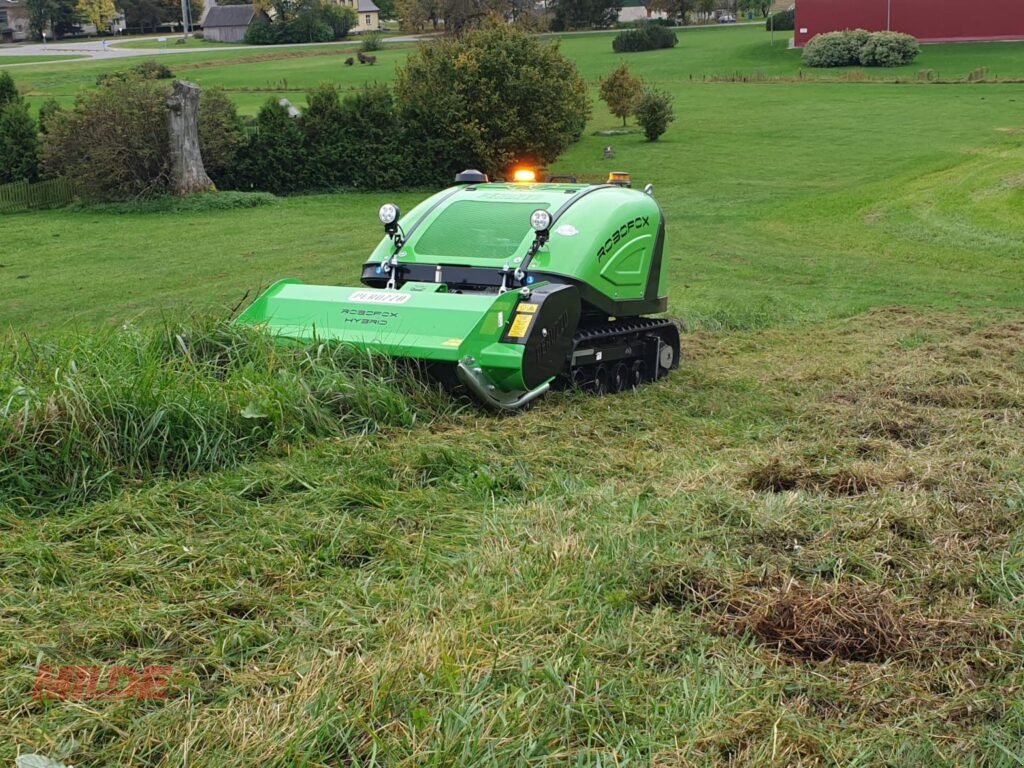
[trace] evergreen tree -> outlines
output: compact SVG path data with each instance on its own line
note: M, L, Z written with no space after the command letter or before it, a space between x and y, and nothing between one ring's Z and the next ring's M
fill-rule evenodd
M0 110L0 183L8 183L18 181L37 181L39 176L39 141L37 125L29 112L27 105L19 99L10 102Z

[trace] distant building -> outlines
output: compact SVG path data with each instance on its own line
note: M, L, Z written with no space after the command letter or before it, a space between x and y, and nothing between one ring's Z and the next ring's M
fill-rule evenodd
M622 5L619 11L618 18L618 22L632 22L667 18L667 14L662 11L652 11L649 6L649 0L622 0Z
M201 24L203 29L204 39L217 42L242 42L249 27L254 23L262 23L269 22L269 17L262 11L257 11L253 5L228 5L222 6L210 4L205 11Z
M380 29L380 10L373 0L336 0L336 4L351 8L357 12L357 24L351 30L358 33L376 31Z
M25 0L0 0L0 42L16 42L28 39L30 35L29 18L29 11Z
M817 34L839 30L861 28L871 31L891 30L910 34L925 42L946 42L1024 39L1024 0L974 0L968 3L956 0L796 0L795 46L802 47Z

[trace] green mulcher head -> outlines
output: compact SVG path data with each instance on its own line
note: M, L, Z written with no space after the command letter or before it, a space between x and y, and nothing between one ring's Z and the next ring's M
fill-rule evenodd
M363 266L362 287L317 286L286 279L271 286L238 317L237 323L261 326L279 337L308 342L331 339L391 355L429 361L435 369L450 369L478 400L496 409L519 409L555 386L576 386L598 393L620 391L657 378L679 365L679 329L672 321L644 316L665 312L665 226L661 210L648 189L641 193L618 184L584 185L573 183L490 183L476 171L458 175L457 185L428 198L403 217L396 206L386 203L379 212L386 236Z

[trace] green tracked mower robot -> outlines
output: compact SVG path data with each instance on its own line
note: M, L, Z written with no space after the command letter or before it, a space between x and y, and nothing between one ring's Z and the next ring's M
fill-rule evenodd
M666 311L665 221L649 187L643 193L627 187L621 175L609 184L511 182L492 183L480 172L466 171L456 176L456 185L432 196L404 215L390 203L379 209L386 235L363 267L362 287L316 286L289 279L274 284L239 316L237 323L261 326L279 336L303 341L336 340L398 356L424 360L445 382L461 382L478 400L495 409L520 409L553 387L578 387L600 394L624 390L661 377L680 364L680 333L672 320L645 317Z

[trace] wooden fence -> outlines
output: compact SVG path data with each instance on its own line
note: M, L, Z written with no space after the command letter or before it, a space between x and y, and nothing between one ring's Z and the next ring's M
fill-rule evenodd
M0 214L40 209L62 207L76 200L77 194L74 184L66 179L58 178L35 183L17 182L0 186Z

